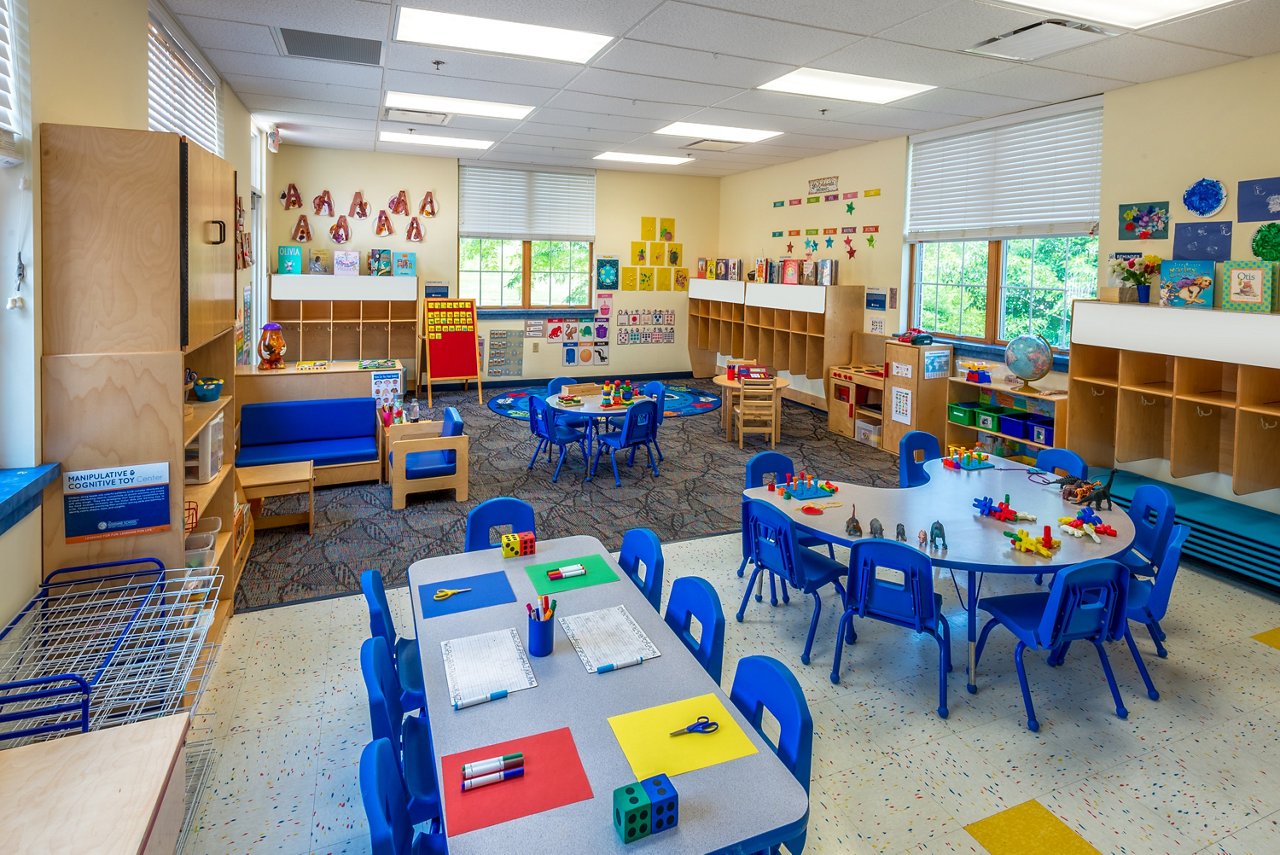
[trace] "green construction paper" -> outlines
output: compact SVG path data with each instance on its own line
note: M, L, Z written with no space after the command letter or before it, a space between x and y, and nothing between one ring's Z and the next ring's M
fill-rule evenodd
M537 594L554 596L566 591L617 581L618 577L616 573L609 565L604 556L593 554L585 556L561 559L553 562L531 565L525 569ZM548 571L574 564L582 564L587 570L586 574L565 579L551 580L547 578Z

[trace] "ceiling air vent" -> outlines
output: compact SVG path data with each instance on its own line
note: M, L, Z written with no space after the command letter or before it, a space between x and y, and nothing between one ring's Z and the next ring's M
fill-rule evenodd
M279 28L280 36L285 55L375 66L381 66L382 41L284 28Z
M452 117L451 114L435 112L411 110L396 108L387 108L384 113L384 118L389 121L402 122L412 125L425 126L446 126Z
M704 139L689 144L682 147L683 149L696 151L727 152L742 147L741 143Z
M987 40L967 49L966 52L986 56L1025 62L1035 60L1111 37L1115 34L1087 24L1065 20L1048 20L1003 34Z

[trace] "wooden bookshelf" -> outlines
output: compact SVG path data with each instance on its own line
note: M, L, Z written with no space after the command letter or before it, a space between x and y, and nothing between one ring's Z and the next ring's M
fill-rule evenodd
M963 372L949 379L948 404L982 402L1008 406L1014 409L1052 419L1053 443L1040 443L1027 436L1014 435L1000 430L990 430L959 423L948 412L944 445L970 446L979 441L992 453L1033 460L1040 450L1051 447L1066 447L1068 430L1069 395L1063 394L1068 387L1068 374L1053 372L1032 384L1036 391L1018 391L1024 386L1021 380L1011 383L995 377L989 382L974 382L967 380ZM998 363L991 366L992 373L1005 373Z
M420 311L416 277L349 276L272 274L269 319L280 324L285 335L288 361L314 360L341 361L394 358L404 362L411 378L416 353Z

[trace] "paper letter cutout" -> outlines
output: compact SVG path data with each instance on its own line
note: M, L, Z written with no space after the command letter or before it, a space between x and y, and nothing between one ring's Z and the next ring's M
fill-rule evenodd
M343 244L350 240L350 230L346 216L339 215L336 222L329 228L329 233L334 243L339 244Z
M300 243L309 242L312 238L311 230L306 214L301 214L292 232L292 241Z
M334 214L333 204L330 192L326 189L313 199L313 209L315 215L332 217Z
M436 216L437 212L432 191L426 191L425 195L419 207L419 215L429 218Z
M393 228L392 223L386 210L380 210L377 217L375 228L375 234L378 236L386 236L393 233Z
M280 197L282 205L285 210L302 207L302 200L299 192L295 184L290 183Z
M368 217L368 204L363 198L361 191L355 191L349 212L349 216L359 219L364 219Z
M394 196L389 199L388 208L392 213L400 215L406 215L409 213L408 208L408 201L406 191L402 189Z
M422 242L424 237L420 221L416 216L410 219L406 228L405 239L410 242Z

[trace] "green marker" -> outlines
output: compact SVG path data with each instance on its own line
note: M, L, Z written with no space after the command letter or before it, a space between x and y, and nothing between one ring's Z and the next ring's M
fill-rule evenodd
M463 779L469 779L492 774L523 766L524 762L522 752L515 753L462 765Z

